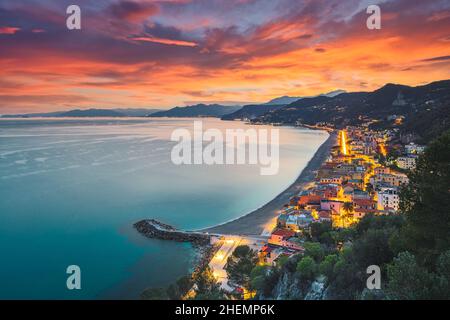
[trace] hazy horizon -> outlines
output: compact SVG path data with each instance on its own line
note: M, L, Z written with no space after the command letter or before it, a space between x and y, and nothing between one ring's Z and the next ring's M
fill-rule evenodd
M208 106L213 105L220 105L228 107L238 106L243 107L246 105L259 104L266 104L275 99L285 97L294 97L285 95L283 96L278 96L274 97L268 101L258 102L244 102L233 104L232 102L212 101L204 101L192 102L188 104L163 107L141 106L143 107L127 106L114 106L110 107L100 106L95 106L77 107L75 106L71 108L56 110L45 109L37 112L14 112L0 113L0 115L31 114L37 113L39 114L65 112L75 110L89 110L93 109L114 110L138 109L147 110L168 110L172 109L176 107L187 107L197 105L204 104ZM312 96L318 96L324 94L330 93L336 91L343 91L348 93L352 93L344 89L338 89L322 92ZM384 86L388 84L401 85L405 85L400 83L385 83L384 85L378 88L374 89L375 90L379 89ZM431 83L436 82L450 80L448 79L439 79L429 82ZM426 85L430 83L422 83L421 85ZM301 98L306 98L310 96L298 97Z

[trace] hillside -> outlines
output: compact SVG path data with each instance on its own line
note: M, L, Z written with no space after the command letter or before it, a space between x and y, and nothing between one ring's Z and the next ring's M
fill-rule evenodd
M221 117L227 114L233 113L241 108L241 106L226 106L215 104L208 105L202 104L193 105L184 107L176 107L166 111L162 111L151 114L149 117Z
M120 108L116 109L113 109L113 110L123 114L126 116L131 117L144 117L157 112L162 111L161 109L155 109L137 108Z
M245 120L249 119L252 120L265 114L282 108L292 103L298 102L307 99L318 97L333 97L346 92L342 90L336 90L331 92L311 97L296 97L284 96L273 99L267 103L263 104L247 105L241 109L231 114L222 117L222 120Z
M230 114L222 116L221 120L239 120L254 119L262 115L275 110L283 108L286 105L269 105L263 104L261 105L247 105L236 111Z
M426 142L442 133L445 129L450 127L450 80L444 80L417 87L412 87L394 84L388 84L377 90L370 92L343 93L334 97L321 96L313 98L304 98L272 112L266 113L253 120L257 122L278 123L288 123L292 124L298 122L305 124L312 125L319 123L325 123L338 128L347 125L360 124L368 120L375 120L374 126L387 128L392 127L398 127L404 134L411 134ZM400 117L404 118L401 123L394 121Z
M302 98L303 97L297 97L285 96L281 96L283 97L278 97L271 100L267 103L265 104L270 105L286 105L294 102Z
M60 114L59 117L121 117L125 116L125 115L119 112L113 110L99 109L93 109L81 110L78 109L69 111Z
M319 96L334 97L338 95L347 92L343 90L336 90L326 93L315 96L299 97L301 96L296 97L286 96L275 98L266 103L268 105L287 105L301 99L307 98L311 98Z

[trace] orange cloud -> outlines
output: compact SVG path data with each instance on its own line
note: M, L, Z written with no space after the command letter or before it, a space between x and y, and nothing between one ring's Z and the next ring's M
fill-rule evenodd
M193 42L178 40L167 39L154 37L147 36L145 37L135 37L130 39L136 41L150 42L163 44L170 45L193 47L197 46L197 44Z

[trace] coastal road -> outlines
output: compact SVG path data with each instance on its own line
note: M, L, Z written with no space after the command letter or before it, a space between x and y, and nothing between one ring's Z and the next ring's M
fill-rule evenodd
M229 237L224 240L223 244L220 249L219 249L211 260L209 265L212 270L214 275L221 284L222 289L229 292L233 291L232 287L228 285L228 281L227 274L224 268L228 258L232 253L236 247L240 244L242 238L238 237Z
M226 291L231 292L234 288L228 284L228 280L226 270L224 269L229 256L233 253L237 246L242 245L247 245L255 251L259 251L263 244L267 241L267 237L256 236L254 237L244 237L236 236L230 235L232 236L224 236L223 244L210 261L209 265L212 270L214 275L221 284L221 288Z

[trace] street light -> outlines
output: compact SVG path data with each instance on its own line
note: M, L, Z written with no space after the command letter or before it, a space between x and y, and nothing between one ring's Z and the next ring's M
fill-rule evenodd
M225 255L221 253L216 255L216 259L221 260L223 260L224 256Z

